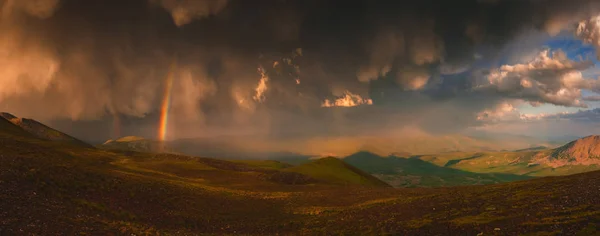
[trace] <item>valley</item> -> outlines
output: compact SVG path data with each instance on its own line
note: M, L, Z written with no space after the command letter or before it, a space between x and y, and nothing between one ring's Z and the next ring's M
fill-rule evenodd
M597 232L600 220L600 171L560 177L509 179L515 176L469 173L445 167L441 157L429 162L414 158L402 159L389 162L369 161L371 168L359 169L361 158L381 158L364 153L347 159L327 158L312 160L295 166L272 160L243 160L233 161L177 154L140 152L120 150L107 151L87 146L41 139L0 118L0 208L0 234L84 234L153 234L194 235L198 233L223 235L234 234L262 235L269 234L359 234L445 235L449 233L478 234L574 234L589 235ZM418 162L410 165L415 169L405 171L411 175L436 174L443 178L480 178L479 182L468 184L487 184L467 186L427 188L395 188L366 173L378 170L394 171L393 163L397 162L406 165L402 160ZM488 179L514 182L497 184Z
M380 179L393 187L440 187L490 184L501 183L547 176L558 176L588 172L600 169L600 161L596 160L599 153L595 148L600 142L597 136L589 136L552 148L544 146L538 146L510 151L503 150L493 151L451 151L434 154L419 154L407 152L389 152L385 154L379 154L365 150L359 151L346 156L336 156L336 158ZM309 163L314 160L327 157L289 152L262 151L256 152L249 148L253 142L243 142L238 138L233 138L233 144L228 144L225 139L200 139L180 141L160 142L138 137L125 137L117 140L110 140L98 147L102 149L113 150L147 152L165 152L186 155L199 154L233 161L250 163L269 160L281 163L273 165L292 167ZM428 142L416 139L404 145L410 146L421 141L421 146L425 147ZM369 150L377 150L381 153L383 149L370 146ZM267 164L262 166L269 168Z

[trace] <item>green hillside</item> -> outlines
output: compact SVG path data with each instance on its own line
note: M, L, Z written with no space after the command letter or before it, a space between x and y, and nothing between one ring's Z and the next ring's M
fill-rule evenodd
M339 159L332 157L328 157L326 158L322 158L297 166L285 169L283 171L300 173L326 182L344 185L354 185L377 186L390 186L382 181L359 169L350 165Z
M600 170L600 166L594 164L592 165L571 164L562 166L553 166L548 163L538 161L536 158L543 156L550 156L554 149L546 149L548 150L532 151L506 152L490 152L468 153L449 153L430 155L424 155L416 157L422 160L443 167L478 173L500 173L518 175L537 176L535 177L546 176L553 176L575 174L596 170Z
M233 162L247 164L247 165L261 168L279 170L287 168L292 167L292 165L278 161L272 160L230 160Z
M455 169L435 165L417 158L401 158L393 156L387 157L383 157L367 152L360 152L344 158L344 161L378 177L395 187L432 187L485 184L489 184L531 179L531 177L518 175L491 173L476 173Z

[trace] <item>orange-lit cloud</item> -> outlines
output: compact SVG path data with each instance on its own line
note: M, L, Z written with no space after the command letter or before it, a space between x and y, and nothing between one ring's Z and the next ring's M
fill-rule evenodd
M345 91L343 96L338 98L334 100L330 100L326 99L322 104L321 106L324 107L352 107L362 105L372 105L373 103L371 99L366 98L362 98L360 95L354 94L348 91Z
M492 122L496 122L504 120L509 120L513 119L518 118L520 114L519 113L517 109L513 106L513 104L507 102L503 102L498 105L495 109L489 110L485 110L477 114L477 120L480 121Z
M268 88L267 84L270 78L266 75L266 71L262 67L258 67L258 71L261 76L257 86L256 86L255 90L255 94L253 97L254 100L258 102L264 102L266 98L265 94Z

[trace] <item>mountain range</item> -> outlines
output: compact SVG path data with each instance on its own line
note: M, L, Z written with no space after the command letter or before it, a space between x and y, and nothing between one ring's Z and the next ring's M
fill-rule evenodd
M347 156L360 151L367 151L382 156L395 155L406 156L455 152L488 152L523 149L540 146L556 147L566 143L549 142L531 137L516 135L480 134L476 136L471 134L433 135L422 133L413 133L407 136L382 137L374 136L346 137L318 137L302 139L266 139L262 137L246 136L221 136L200 138L178 139L164 142L167 147L178 152L191 155L210 156L217 156L223 158L240 158L255 159L276 158L281 156L296 157L300 156L319 157L335 156L340 157Z
M405 152L388 155L379 155L373 152L361 151L340 158L345 162L382 180L395 187L433 187L499 183L530 179L535 177L574 174L599 169L597 155L597 148L600 143L597 136L589 136L569 143L554 149L543 146L538 146L510 151L464 152L444 152L436 154L416 155ZM170 142L161 142L149 140L139 137L130 136L115 140L110 140L98 147L103 149L114 150L125 150L143 152L166 152L218 157L227 159L268 160L273 160L295 165L301 165L321 157L284 152L246 152L237 140L229 144L224 140L199 139Z

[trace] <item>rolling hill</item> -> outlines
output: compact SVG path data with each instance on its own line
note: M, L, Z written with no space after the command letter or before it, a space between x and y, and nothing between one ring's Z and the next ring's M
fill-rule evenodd
M171 149L167 147L165 142L156 141L147 139L142 137L132 136L128 136L113 140L108 140L104 143L98 146L98 148L109 150L131 151L142 152L171 152Z
M230 161L181 155L132 152L115 152L97 149L85 149L55 141L35 139L5 122L0 121L0 133L12 135L0 137L0 235L31 234L47 234L158 235L196 235L200 234L217 235L322 235L326 234L393 235L446 235L450 233L462 235L522 235L526 234L545 235L595 235L600 227L600 171L562 177L551 177L491 185L437 188L393 188L372 186L374 181L338 159L326 158L303 165L279 170ZM265 177L274 173L292 174L294 178L312 175L321 179L340 180L355 179L354 183L369 183L345 185L320 181L298 184ZM333 170L339 170L342 176L330 175Z
M294 166L293 165L274 160L229 160L233 162L246 164L248 165L257 167L267 169L279 170L287 168Z
M345 185L350 185L355 184L369 186L389 186L388 184L357 168L348 164L340 159L332 157L325 157L327 158L322 158L297 166L284 169L285 172L293 172L303 174L324 182Z
M435 187L448 186L471 185L500 183L520 180L531 179L531 177L511 174L483 173L476 173L435 165L417 158L405 158L393 156L383 157L367 152L358 152L343 159L344 161L373 175L385 181L395 187Z
M87 147L92 147L92 146L82 141L68 135L64 133L49 127L37 121L32 119L22 118L17 117L9 113L3 112L0 115L1 119L3 118L17 126L36 137L41 139L72 144Z

